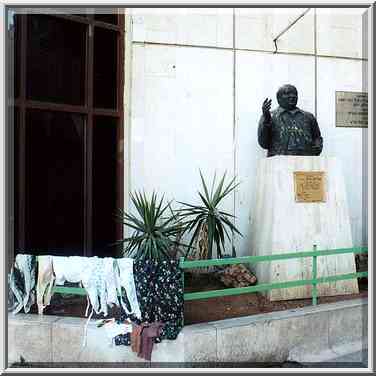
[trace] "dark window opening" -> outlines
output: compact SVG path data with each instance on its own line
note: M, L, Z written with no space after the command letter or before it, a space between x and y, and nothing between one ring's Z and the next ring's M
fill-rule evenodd
M111 24L116 25L118 24L118 15L114 14L95 14L94 17L95 20Z
M116 86L117 74L117 64L118 60L117 53L117 34L112 30L102 29L99 27L95 27L94 34L95 34L94 49L94 106L98 108L107 108L116 109L117 105L117 93L112 88Z
M47 102L81 105L85 105L85 72L86 58L85 54L86 46L86 25L76 22L44 15L37 15L35 16L28 16L27 23L27 49L26 64L27 68L26 83L27 99L36 100Z
M11 222L13 226L13 254L21 252L36 254L99 256L119 256L119 248L109 246L122 237L122 227L114 218L115 209L123 206L123 105L122 101L123 85L122 71L124 48L124 16L112 14L80 15L82 16L34 14L23 15L7 10L13 24L8 29L9 62L8 68L12 82L8 86L8 97L15 106L10 107L9 124L12 128L13 148L13 188L14 202Z
M85 121L83 115L35 110L31 110L26 113L26 184L26 224L26 237L25 250L31 250L39 254L68 254L83 255L84 243L84 133Z
M117 148L118 132L118 123L116 118L99 116L94 118L93 137L93 183L93 195L92 199L93 205L93 245L95 254L102 256L119 251L115 245L109 243L109 239L115 239L120 234L121 226L115 216L116 210L119 204L117 201L117 195L113 195L113 188L119 186L119 175L117 171L122 164L122 160L121 151Z

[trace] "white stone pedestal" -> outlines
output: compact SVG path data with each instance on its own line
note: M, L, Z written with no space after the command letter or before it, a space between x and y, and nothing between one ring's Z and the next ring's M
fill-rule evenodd
M342 248L349 248L353 246L344 181L339 161L335 158L308 156L277 156L269 158L259 160L256 182L256 188L253 207L251 214L251 255L265 255L312 250L315 243L318 250ZM256 273L259 283L281 282L302 279L312 279L312 258L305 258L259 263L255 265ZM295 202L294 180L294 171L325 171L326 202L314 203L301 203ZM347 273L352 273L356 271L355 262L353 254L317 257L318 267L318 277ZM318 285L318 296L328 296L358 293L357 279ZM285 300L311 297L311 286L298 287L273 290L267 293L270 300Z

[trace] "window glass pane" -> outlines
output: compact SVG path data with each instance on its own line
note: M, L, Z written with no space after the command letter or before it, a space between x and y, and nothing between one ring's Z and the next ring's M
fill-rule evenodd
M15 15L13 11L9 11L8 16L8 39L7 52L8 74L8 84L9 89L8 94L9 98L18 98L20 93L20 83L19 79L20 75L20 15Z
M97 27L96 26L94 36L94 107L99 108L107 108L116 109L117 95L117 32Z
M117 173L118 167L122 165L122 156L118 153L117 142L117 119L99 116L94 118L93 139L93 250L95 255L103 256L116 255L117 247L109 247L109 245L119 239L121 228L114 215L116 211L117 207L118 178Z
M86 32L87 26L78 22L53 17L44 15L28 15L28 29L27 34L28 38L27 49L27 98L42 101L80 105L84 105L85 99L85 68Z
M26 119L26 245L27 251L40 254L69 255L83 255L84 225L84 119L82 115L33 110L29 110Z
M14 49L13 53L14 59L14 97L17 98L20 96L20 76L21 72L20 65L21 67L20 60L21 39L20 36L20 24L21 16L17 15L16 17L15 15L14 32Z
M116 25L118 24L118 18L117 14L95 14L94 17L95 20L111 24Z
M19 163L20 160L19 155L20 150L19 145L19 112L17 108L11 108L9 112L9 129L11 133L13 128L13 156L12 160L13 164L13 193L14 201L13 214L14 222L13 220L14 242L14 247L17 251L20 247L19 226L19 170L20 172Z

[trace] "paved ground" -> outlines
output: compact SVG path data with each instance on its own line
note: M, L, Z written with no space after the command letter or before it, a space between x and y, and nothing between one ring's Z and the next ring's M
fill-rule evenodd
M365 366L363 367L368 367L368 350L362 350L364 351L359 351L354 353L338 357L334 360L338 363L348 362L357 364L361 363Z
M368 350L362 350L364 351L359 351L352 353L340 356L329 361L322 362L308 363L302 363L303 366L309 367L313 367L322 368L322 367L329 368L368 368Z
M363 350L334 358L329 361L302 362L288 361L280 363L211 363L190 363L181 364L161 363L146 363L142 364L138 363L100 363L96 364L74 363L63 363L59 364L55 363L26 363L28 362L15 363L10 366L13 368L32 368L36 367L41 368L52 368L56 367L63 368L104 368L125 368L130 367L157 368L162 367L166 368L171 367L177 368L181 367L186 368L194 368L199 367L206 368L215 368L219 367L224 368L235 368L239 367L244 368L368 368L368 350Z

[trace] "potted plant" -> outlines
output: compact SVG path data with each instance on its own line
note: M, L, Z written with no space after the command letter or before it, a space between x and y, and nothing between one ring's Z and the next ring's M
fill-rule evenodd
M184 207L176 211L184 222L184 232L192 233L188 248L188 255L193 243L196 243L195 252L193 259L211 259L213 256L213 248L215 244L218 258L222 258L225 253L225 238L230 239L230 235L233 231L241 236L242 235L231 220L234 216L220 209L220 205L225 197L229 195L239 184L235 184L235 177L226 186L225 183L226 172L215 187L216 175L214 176L210 193L204 178L200 170L200 174L203 191L198 193L201 201L201 205L193 205L188 203L180 202Z
M124 225L134 230L131 236L118 241L124 245L124 255L130 257L140 260L150 259L154 261L159 261L172 258L171 252L176 252L176 249L183 245L180 241L180 236L183 230L183 226L177 215L174 214L169 203L164 203L164 197L158 199L157 195L154 191L149 199L144 192L135 192L129 196L138 215L127 213L120 209L118 216ZM169 208L171 215L167 217L166 213Z

